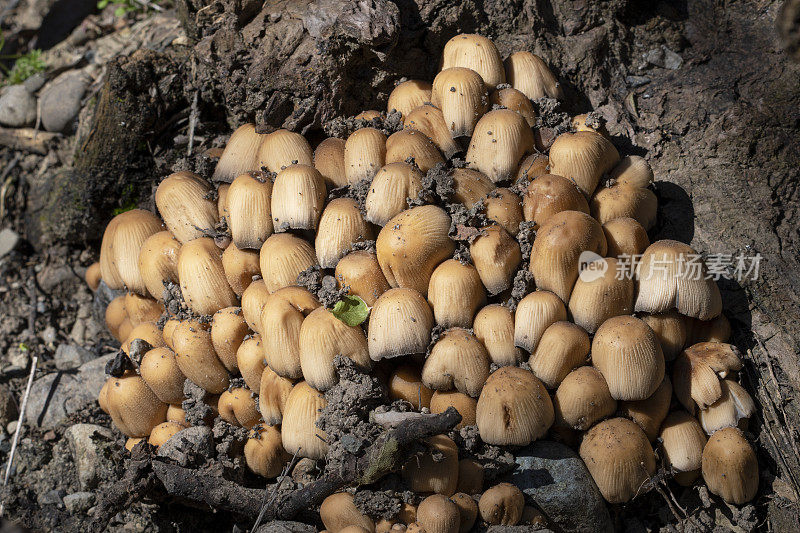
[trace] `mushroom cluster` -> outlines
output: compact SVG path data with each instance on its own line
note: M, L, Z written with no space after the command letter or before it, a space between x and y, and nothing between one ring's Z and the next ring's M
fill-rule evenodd
M104 232L99 265L90 269L89 282L127 291L108 305L105 321L132 363L106 382L98 401L132 445L143 439L158 447L188 425L183 405L186 379L203 389L210 412L232 425L253 429L243 453L250 470L267 478L278 476L291 456L323 460L328 450L325 433L316 425L327 391L339 382L334 357L347 356L359 371L382 377L389 400L405 400L411 409L440 413L452 405L489 446L524 446L549 435L576 448L607 502L625 503L646 490L660 463L684 486L702 476L710 491L737 505L753 499L759 483L756 455L741 431L756 406L736 377L743 364L722 311L720 292L701 261L694 271L683 268L698 256L687 244L665 240L651 243L647 232L656 224L657 204L651 167L641 156L621 157L596 115L583 115L549 130L539 120L542 99L561 99L561 87L543 60L528 51L514 52L504 62L493 42L479 35L458 35L445 44L440 71L431 83L414 79L399 83L388 98L388 113L401 119L401 127L387 136L383 113L365 110L347 139L328 138L313 148L303 136L283 129L261 135L251 123L238 127L221 153L211 183L190 172L175 172L160 183L154 196L159 215L138 208L115 216ZM418 506L407 504L393 521L363 515L346 492L328 497L319 511L328 531L467 531L479 517L487 523L513 525L544 520L517 487L504 483L485 488L481 463L465 456L447 435L428 439L429 453L405 465L401 474L408 488L425 497ZM366 321L342 316L336 304L343 301L369 311ZM312 272L335 297L328 301L303 280Z

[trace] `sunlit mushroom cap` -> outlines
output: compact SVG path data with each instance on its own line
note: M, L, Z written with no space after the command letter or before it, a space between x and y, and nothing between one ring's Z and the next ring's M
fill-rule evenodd
M419 505L417 511L417 523L422 531L426 533L458 533L460 525L460 511L456 504L449 498L444 495L438 494L434 494L424 499Z
M506 79L511 86L525 94L529 99L534 100L544 97L559 99L563 98L563 93L559 83L544 61L538 56L527 51L520 51L512 54L505 60Z
M315 390L305 382L301 381L294 386L287 399L284 408L281 431L283 447L290 454L313 459L321 459L325 457L328 449L325 432L315 426L321 411L328 403L321 393Z
M466 161L470 167L481 171L494 182L509 180L513 178L523 156L533 150L534 142L532 130L525 120L520 114L508 109L498 109L489 112L482 116L475 126L470 142L466 157Z
M722 392L720 381L730 374L743 368L739 350L733 345L721 343L704 342L696 344L685 349L676 359L673 369L673 382L676 396L683 406L691 413L696 413L696 406L703 410L721 398Z
M444 46L440 69L445 69L456 67L468 68L478 73L489 88L505 83L506 79L504 68L499 52L491 40L478 34L460 34L450 39Z
M748 419L754 415L756 411L755 403L747 391L735 381L728 379L720 380L722 394L718 400L704 409L699 410L698 415L701 424L706 433L710 435L721 428L739 426L744 429Z
M514 315L507 307L497 304L492 304L482 308L475 317L473 327L475 336L483 343L492 362L499 366L515 365L523 361L523 353L514 343Z
M609 221L603 224L603 229L607 242L607 255L610 257L625 257L627 261L632 261L633 257L642 254L650 244L649 238L645 229L639 222L632 218L626 217L621 217Z
M430 307L421 294L412 289L398 288L384 292L375 303L372 309L369 321L368 347L371 359L375 361L404 355L425 353L430 341L430 333L434 323L434 318Z
M586 198L573 182L561 176L550 174L544 174L534 178L528 186L523 199L523 209L525 220L535 224L534 229L541 227L554 215L563 211L578 211L588 214L589 208Z
M567 319L566 309L563 302L554 293L547 291L534 291L523 298L518 304L514 318L515 334L514 332L515 345L524 349L530 353L534 353L545 330L552 324L558 321L563 321Z
M723 498L726 502L741 505L753 499L758 491L759 478L758 463L752 447L738 428L725 428L716 432L710 437L703 450L702 459L702 470L703 478L711 492Z
M591 366L583 366L574 370L567 375L558 387L553 400L556 425L564 424L573 429L583 431L587 430L598 421L613 414L617 407L617 402L611 396L607 384L601 373Z
M707 440L698 421L688 413L684 411L673 411L664 420L659 435L664 453L664 462L676 472L676 481L682 485L689 485L699 476L702 458L702 452Z
M491 524L496 524L512 526L518 524L521 518L525 503L524 495L518 487L509 483L500 483L484 492L479 501L479 508L481 516L486 523Z
M551 173L573 180L576 184L587 197L591 196L598 184L602 176L616 166L619 160L619 155L616 149L606 137L591 131L580 131L573 133L564 133L558 136L550 149L549 156Z
M387 109L390 112L394 110L399 112L405 117L413 110L422 105L431 101L431 95L432 87L430 83L420 80L409 80L399 84L393 89L388 98Z
M651 190L618 183L613 185L600 187L594 193L590 201L590 210L593 217L603 224L618 218L626 217L636 219L647 231L655 226L657 211L657 198Z
M353 526L357 526L368 531L375 531L375 525L373 520L359 511L354 502L353 494L345 492L338 492L327 497L323 501L320 507L320 517L327 530L332 533L338 533L348 527Z
M573 317L573 321L590 333L594 333L606 320L615 316L631 314L633 309L634 291L634 280L623 272L619 263L614 257L597 259L585 267L576 281L569 299L568 308Z
M558 321L547 327L529 361L532 372L550 389L555 389L572 370L586 363L591 347L589 337L585 330L573 323L566 321Z
M218 220L218 207L209 194L212 190L211 186L199 176L190 172L176 172L165 179L159 184L155 194L155 202L159 212L166 226L175 237L182 243L196 239L213 230Z
M610 175L611 179L617 183L641 188L645 188L652 184L654 177L653 171L646 159L640 156L631 155L622 158L616 166L611 170Z
M475 397L479 395L489 375L490 360L485 348L481 342L468 330L461 328L453 328L444 332L434 345L422 368L422 379L424 384L432 389L446 391L455 389L462 393Z
M245 443L243 451L248 468L255 473L267 478L275 478L280 474L285 464L290 458L283 448L279 426L265 426L258 429Z
M657 436L662 423L669 410L671 402L673 389L669 379L666 375L662 382L653 394L649 397L643 400L621 402L619 407L622 414L631 419L641 427L650 441L654 441Z
M428 290L428 300L433 310L437 324L447 327L471 327L475 313L486 300L486 294L477 269L471 264L465 264L453 259L449 259L440 264L434 271L431 277Z

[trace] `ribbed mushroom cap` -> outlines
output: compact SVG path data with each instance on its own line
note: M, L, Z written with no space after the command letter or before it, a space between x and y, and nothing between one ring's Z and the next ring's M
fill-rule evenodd
M114 424L121 432L130 437L147 437L154 427L165 421L166 416L167 404L159 400L141 377L132 372L128 372L119 378L109 378L105 396L105 403Z
M687 330L686 346L691 346L698 343L705 342L714 342L727 343L731 336L731 326L725 315L721 314L709 321L702 321L684 316Z
M130 347L132 342L137 339L145 341L150 347L155 348L165 346L161 331L155 322L144 322L133 328L121 346L121 349L125 354L130 355Z
M618 183L611 186L604 186L597 189L590 200L590 209L592 216L602 224L606 223L617 218L626 217L636 219L647 231L655 226L657 211L657 198L651 190Z
M267 366L263 371L261 377L259 397L259 410L266 424L272 425L281 423L286 401L294 385L294 382L277 374Z
M590 333L594 333L606 320L615 316L631 314L633 309L634 291L634 282L632 278L626 275L620 275L620 265L616 259L610 257L596 260L581 273L576 281L571 293L568 307L574 322Z
M139 371L142 378L158 398L165 403L181 403L184 398L183 386L186 378L180 370L175 359L175 354L166 346L152 349L145 354L140 363Z
M230 243L225 249L222 254L222 262L223 268L227 281L238 297L241 297L244 291L252 282L255 276L260 276L260 259L258 251L250 249L241 249L237 247L235 243Z
M334 268L340 259L346 255L355 243L373 239L372 227L366 222L356 201L351 198L336 198L327 204L320 219L315 242L315 249L318 262L322 268Z
M720 380L720 385L722 393L718 400L706 408L699 410L698 415L701 424L706 433L710 435L721 428L738 426L744 429L749 418L755 414L756 410L755 403L747 391L736 382L730 379Z
M136 327L143 323L152 322L157 322L160 318L164 311L164 304L148 297L144 297L132 292L127 292L124 298L124 305L126 314L132 328ZM127 339L130 332L123 337L123 340Z
M533 136L531 128L520 114L508 109L498 109L489 112L482 116L475 126L466 156L466 161L470 167L481 171L494 182L513 179L523 155L533 150Z
M172 341L172 334L177 326L181 321L174 317L168 319L164 324L162 331L162 336L167 347L168 347L174 351L174 345Z
M186 303L194 312L200 315L212 315L220 309L238 304L238 298L227 280L222 262L222 252L215 244L213 240L207 237L202 237L185 243L181 248L178 255L178 274L180 281L181 292Z
M456 168L451 171L451 175L453 182L453 193L451 198L453 202L463 203L468 209L473 207L475 203L484 198L495 188L494 183L482 173L476 170L467 168Z
M261 421L261 416L257 408L255 396L249 389L237 387L222 392L218 401L218 409L220 417L230 424L250 429Z
M492 92L490 96L490 103L494 106L501 106L518 113L522 116L530 127L535 127L537 114L530 100L527 96L517 89L507 87L502 89L498 89Z
M259 169L257 162L259 149L264 135L256 133L254 124L248 123L239 127L233 132L218 161L213 176L213 181L230 183L241 174Z
M512 53L505 61L506 79L511 86L526 95L529 99L534 100L544 97L559 99L563 98L563 92L556 78L543 60L534 54L526 51Z
M345 492L340 492L331 495L324 499L320 507L320 517L327 530L331 533L337 533L350 526L357 526L365 529L370 532L375 531L375 525L372 519L360 512L354 503L354 498L352 494Z
M87 284L92 292L96 291L99 286L101 279L100 266L99 262L94 262L87 268L84 274L84 279Z
M453 495L450 499L458 508L460 518L459 533L466 533L471 530L477 518L479 512L477 503L475 501L470 495L462 492Z
M485 348L481 342L468 330L460 328L453 328L444 332L434 345L422 369L422 379L424 384L431 389L446 391L455 389L472 397L478 397L489 374L490 360Z
M446 123L451 132L453 137L470 136L474 129L480 117L485 113L488 103L488 94L483 80L479 74L470 69L457 67L441 70L434 79L431 98L431 103L442 111Z
M489 376L479 397L476 412L476 421L482 440L488 444L501 445L526 445L544 435L553 423L554 417L552 402L543 384L529 371L516 367L502 367Z
M101 277L111 289L117 289L126 288L141 295L148 295L147 286L140 270L138 258L143 245L149 237L161 231L162 227L161 221L149 211L135 209L117 215L109 224L104 231L99 260Z
M187 426L189 425L186 419L186 413L180 404L170 404L167 409L166 418L167 421L174 422Z
M279 426L264 426L259 429L244 443L244 455L248 468L254 473L267 478L275 478L280 474L284 466L290 458L283 448Z
M425 353L430 341L430 333L434 323L433 313L424 298L415 289L399 288L384 292L375 303L370 314L368 333L368 345L370 356L373 361L411 354Z
M523 199L523 210L525 221L534 222L534 230L544 225L553 215L563 211L578 211L588 214L589 208L586 198L573 182L561 176L550 174L544 174L533 179L528 186Z
M476 413L477 401L473 398L463 393L456 391L440 391L436 390L430 398L430 407L431 413L443 413L450 407L454 407L462 417L461 421L454 429L460 429L467 426L473 426L476 422Z
M375 128L361 128L352 133L346 141L344 154L345 170L348 184L353 185L363 180L372 179L378 171L386 162L386 136Z
M238 349L248 332L248 328L241 308L237 307L228 307L220 310L212 316L211 334L211 338L215 351L223 364L230 372L235 372L238 370L236 358L236 354Z
M499 366L516 365L524 360L524 353L514 345L514 315L507 307L497 304L492 304L482 308L475 317L473 325L474 334L484 345L492 362Z
M721 343L704 342L693 345L685 349L676 359L673 368L673 382L676 396L681 403L691 414L696 412L696 406L703 410L721 398L722 392L720 381L733 372L740 370L742 366L739 350L733 345Z
M478 34L460 34L452 38L446 43L442 53L441 70L456 67L461 67L471 69L479 74L488 88L493 88L506 82L504 67L497 48L491 40Z
M436 494L428 497L419 504L417 511L417 522L423 529L427 533L458 533L460 526L460 513L458 508L452 500L441 494Z
M213 394L218 394L227 389L230 377L225 367L217 356L212 343L210 329L208 325L192 318L191 320L182 320L175 328L172 335L172 340L177 364L183 374L191 381L205 390Z
M538 153L532 153L524 158L521 162L518 168L515 181L518 181L524 178L529 182L539 177L549 173L549 159L546 154ZM586 212L588 213L588 203Z
M657 436L662 423L669 410L672 397L672 385L668 377L664 375L664 378L659 386L651 396L643 400L635 401L625 401L620 403L620 410L624 416L630 418L642 428L650 441L654 441Z
M632 256L637 256L643 253L650 244L649 238L645 229L639 222L632 218L626 217L620 217L607 222L602 226L607 242L607 255L610 257L625 257L628 261L632 260Z
M415 410L420 410L424 407L430 407L433 391L423 384L421 374L421 369L416 366L410 365L400 365L391 374L388 381L388 390L390 399L395 400L404 400L411 404Z
M241 299L241 306L243 315L248 327L257 333L260 333L260 316L264 306L270 295L270 293L264 280L260 279L252 282L243 292Z
M645 188L652 184L654 177L652 169L647 161L641 156L632 155L622 158L616 166L610 171L610 177L618 184L628 185L634 187Z
M640 318L651 327L659 340L666 361L672 361L682 351L687 339L686 320L674 310L667 311L669 312L654 314L645 314Z
M283 169L295 164L313 166L313 155L310 145L302 135L284 129L280 129L263 136L256 163L256 170L266 166L269 172L280 173Z
M440 264L434 271L431 277L428 289L428 301L433 310L436 323L444 327L472 327L474 313L486 301L486 294L477 269L469 263L465 264L455 259L449 259Z
M641 320L631 316L618 316L605 321L597 331L592 342L592 363L604 376L608 384L611 395L618 400L643 400L651 396L660 385L664 377L664 357L659 343L653 331Z
M320 173L311 165L293 164L279 172L272 189L271 202L271 211L273 223L276 231L284 231L289 228L305 230L316 230L324 206L327 192L324 180Z
M476 460L471 458L464 458L459 461L458 492L474 495L479 494L483 491L484 477L484 468L482 464Z
M605 380L600 372L590 366L582 366L570 372L558 387L553 399L555 418L556 425L565 425L576 430L583 431L587 430L598 421L613 414L617 407L617 401L612 398Z
M659 313L675 308L680 314L708 321L721 313L722 304L719 289L713 279L707 279L707 270L700 257L691 247L680 242L668 240L660 240L650 245L645 251L636 268L638 287L637 297L635 303L635 312Z
M616 149L606 137L591 131L581 131L574 133L564 133L557 137L550 149L549 156L551 173L573 180L586 196L590 197L595 190L602 176L616 166L619 160L619 155Z
M241 343L236 353L237 367L246 383L251 390L260 390L260 381L265 368L264 353L264 348L259 333L248 337Z
M706 436L697 420L685 411L673 411L664 420L659 434L662 444L665 464L676 472L675 478L678 483L685 486L691 485L700 473L703 449L707 441Z
M106 309L104 317L106 326L114 338L121 342L125 340L132 328L125 306L125 296L121 295L111 300ZM127 323L126 331L120 331L124 323Z
M423 189L422 184L423 175L417 167L405 162L390 163L380 169L372 180L365 202L366 220L383 227L394 217L408 209L408 198L416 198Z
M230 183L219 183L217 189L217 206L218 218L221 222L223 220L227 223L229 213L228 211L227 198L227 194L230 188Z
M345 140L332 137L326 139L319 144L314 152L314 166L319 172L325 181L327 187L332 189L348 185L345 169L344 155L345 145Z
M386 140L386 164L405 162L410 158L412 158L423 174L436 165L446 161L434 142L425 134L420 131L412 129L404 129L393 134Z
M404 116L404 127L419 131L427 136L437 147L444 155L446 159L450 159L454 155L461 150L460 146L454 140L448 127L441 110L429 104L423 104Z
M393 89L388 98L387 109L388 112L395 110L399 112L405 117L415 109L422 105L431 102L431 95L432 87L430 83L420 80L409 80L399 84Z
M298 287L287 287L272 294L264 306L261 316L262 341L266 362L272 370L281 376L292 379L302 379L302 373L300 361L299 343L301 326L306 316L320 306L318 300L306 290Z
M153 428L148 438L148 444L159 448L169 440L176 434L185 428L185 426L174 422L166 421Z
M197 175L190 172L177 172L164 179L159 185L155 194L155 203L167 228L182 243L196 239L213 230L218 220L218 207L209 194L212 190L209 184Z
M402 467L402 477L411 490L418 493L435 493L449 496L455 493L458 479L458 447L451 439L444 435L437 435L425 440L427 446L430 450L420 456L413 457Z
M567 319L566 309L563 302L554 293L547 291L535 291L525 296L518 304L514 317L514 344L530 353L534 353L545 330L552 324L558 321L563 321Z
M391 289L381 269L375 253L363 249L349 253L336 264L335 275L339 288L348 287L348 294L358 296L369 306L373 306L380 295Z
M604 498L610 503L626 503L645 490L645 485L656 470L655 458L653 450L644 433L635 423L623 418L615 418L598 423L586 433L580 446L579 453Z
M368 372L371 366L366 337L361 327L348 325L334 316L331 312L323 307L318 307L307 316L301 326L299 338L299 356L303 377L310 386L321 391L326 391L338 382L338 377L333 363L336 356L340 355L350 358L361 371Z
M262 275L267 288L272 293L284 287L297 284L297 278L300 273L309 268L318 264L315 251L311 244L303 239L288 233L277 233L270 236L265 242L260 251L260 266Z
M380 232L376 242L377 257L384 275L391 286L412 288L424 296L427 292L431 275L436 267L453 253L455 245L448 235L451 221L449 215L442 208L432 205L424 205L407 210L392 218Z
M259 249L268 236L273 233L273 222L271 208L271 203L273 183L266 175L260 172L253 172L247 174L243 174L234 179L229 188L226 196L227 220L233 242L239 249Z
M285 450L290 454L317 460L325 457L328 449L325 432L316 427L316 423L320 416L320 412L327 404L325 397L302 380L292 388L284 406L281 431L282 441Z
M590 251L604 258L607 248L605 236L598 222L585 213L576 211L563 211L554 215L538 230L531 252L530 270L539 289L552 291L564 301L568 302L573 287L579 275L580 257L583 252Z
M579 325L566 321L558 321L547 327L529 361L531 370L544 384L548 389L555 389L572 370L585 364L589 355L591 346L588 334Z
M142 244L139 252L138 261L139 271L148 293L157 300L163 301L165 283L171 282L178 283L177 261L180 244L169 231L160 231L147 238Z
M738 428L725 428L716 432L710 437L703 450L702 459L702 469L703 479L711 492L723 498L726 502L741 505L753 499L758 491L759 475L757 459L752 447Z
M511 286L513 282L513 278L522 259L519 243L502 227L496 223L482 229L481 234L470 243L470 255L483 283L490 295L498 294Z
M494 525L500 525L513 526L519 523L525 504L524 496L519 488L509 483L500 483L484 492L480 499L478 504L481 516L486 523Z
M524 219L521 200L519 196L511 190L507 188L497 188L490 192L484 200L486 216L488 220L493 221L500 225L511 235L516 236L519 231L519 227Z

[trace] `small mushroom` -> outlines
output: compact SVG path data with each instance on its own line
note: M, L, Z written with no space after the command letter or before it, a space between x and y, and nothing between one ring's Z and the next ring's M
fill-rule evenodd
M613 414L617 407L617 401L611 397L607 384L601 373L591 366L582 366L570 372L558 387L553 400L556 425L565 425L578 431L586 431L597 422Z
M368 337L368 347L370 356L373 361L405 355L425 353L430 341L430 335L434 322L433 314L428 304L420 293L410 288L398 288L384 292L373 306L369 320Z
M479 170L495 183L512 179L523 156L533 150L534 142L532 130L523 117L518 113L509 109L497 109L487 113L480 118L475 126L466 156L466 160L469 167Z
M284 449L290 454L317 460L325 457L328 449L325 432L319 429L316 425L320 412L327 404L324 396L302 380L294 386L288 396L283 410L281 434Z
M702 459L702 453L707 441L706 436L697 420L686 411L673 411L664 420L659 435L664 453L664 463L676 472L675 479L681 486L690 486L699 477Z
M703 450L702 457L702 472L703 478L710 491L719 496L729 503L741 505L750 501L754 498L758 490L759 478L758 463L752 447L738 428L731 427L719 430L710 437Z
M432 273L428 288L428 301L433 310L436 323L444 327L460 327L467 328L472 327L474 314L486 300L486 293L477 269L471 264L464 264L454 259L449 259L440 264Z
M254 473L267 478L274 478L279 475L290 458L283 448L280 430L278 426L263 426L256 429L244 444L244 455L247 466Z
M386 163L386 136L377 129L368 127L359 129L352 133L346 141L344 153L345 172L348 184L353 185L364 180L372 180L375 175Z
M431 103L442 111L445 120L454 138L467 136L471 136L479 118L484 114L488 105L488 93L483 80L480 75L471 69L460 67L452 67L441 70L436 76L432 86Z
M279 129L273 132L263 136L256 161L256 171L266 166L269 172L278 173L294 164L309 166L313 164L313 155L310 145L302 135L283 129Z
M739 371L742 367L739 350L733 345L721 343L703 342L688 347L676 358L673 368L673 381L676 397L691 415L696 412L696 407L704 409L718 401L723 393L720 381L733 372Z
M498 85L505 83L506 77L504 67L499 53L492 40L477 34L460 34L453 37L445 44L442 55L441 66L442 70L454 67L461 67L473 70L479 74L488 88L492 89Z
M424 384L431 389L446 391L455 389L464 394L474 397L478 397L489 374L490 361L485 347L472 333L462 328L453 328L444 332L434 345L422 368L422 379Z
M458 456L458 447L451 439L444 435L437 435L425 440L429 450L420 456L413 457L402 467L402 477L412 491L419 493L434 493L449 496L456 492L459 471ZM419 510L417 520L419 521Z
M536 55L527 51L519 51L510 55L504 62L507 82L514 88L520 91L531 100L535 100L545 97L557 99L563 98L563 93L561 87L556 78L542 59Z
M516 365L522 361L524 357L522 351L514 345L514 315L507 307L497 304L492 304L482 308L475 317L473 324L474 334L485 346L492 363L499 366Z
M519 488L509 483L501 483L489 489L481 496L478 504L481 516L486 523L493 525L502 525L513 526L519 523L525 506L525 500L523 495Z
M344 155L345 147L345 140L331 137L321 142L317 147L314 153L314 166L322 176L326 184L329 189L343 187L348 185L345 169Z
M328 496L322 503L320 507L320 517L327 530L333 533L338 533L353 525L371 532L375 531L375 525L372 519L360 512L354 503L354 498L352 494L345 492L340 492Z
M404 118L415 109L431 101L432 87L430 83L420 80L407 80L397 85L391 92L388 98L387 107L388 112L396 111L401 113Z
M423 529L427 533L458 533L460 528L461 521L461 517L458 506L449 498L440 494L434 494L424 499L419 505L417 511L417 522Z
M254 172L241 175L234 179L228 190L226 198L227 222L231 233L233 244L240 249L253 249L258 250L269 235L273 233L274 228L271 207L273 183L266 175L260 172Z
M559 321L552 324L544 331L535 351L529 361L531 371L538 378L550 389L555 389L573 369L586 363L591 346L588 334L579 326L573 323L565 321Z

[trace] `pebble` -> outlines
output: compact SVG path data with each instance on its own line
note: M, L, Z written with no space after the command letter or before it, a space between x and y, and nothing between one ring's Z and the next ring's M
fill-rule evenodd
M645 85L650 83L651 79L646 76L640 76L630 75L626 77L626 83L632 88L637 88Z
M62 499L66 510L72 514L79 514L87 511L94 505L95 499L95 495L91 492L78 492L67 495Z
M66 496L66 491L62 489L54 489L40 495L37 499L40 505L62 505L64 496Z
M43 88L40 94L41 123L47 131L59 132L70 130L81 108L81 101L90 81L84 72L74 70L62 73Z
M662 45L658 48L655 48L650 50L643 55L644 60L648 63L655 66L672 70L676 70L681 67L683 60L681 56L664 45Z
M60 370L68 370L76 368L85 363L94 359L94 355L92 351L77 345L71 344L62 344L57 347L54 357L56 368Z
M93 424L76 424L69 427L65 432L65 436L69 444L75 466L80 487L84 491L96 488L99 482L104 476L113 472L113 465L104 449L114 445L115 441L114 435L111 430L105 427Z
M22 85L13 85L0 90L0 124L11 127L23 127L32 125L36 119L37 109L36 98Z
M202 464L208 459L214 457L214 442L212 429L207 426L194 426L178 432L158 449L157 456L170 459L174 461L179 465L185 467L196 466Z
M568 532L600 533L613 531L611 518L602 496L583 462L575 452L563 444L550 441L538 441L516 453L516 469L511 475L510 481L521 489L559 529Z
M8 228L4 228L0 233L0 258L9 254L18 244L20 239L19 235L14 231Z

